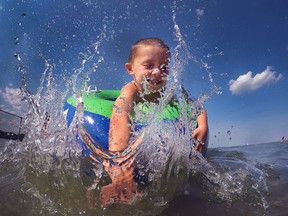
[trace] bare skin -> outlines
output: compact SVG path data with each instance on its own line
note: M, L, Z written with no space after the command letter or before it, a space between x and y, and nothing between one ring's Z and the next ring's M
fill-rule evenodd
M193 132L192 137L192 138L197 140L202 143L204 143L205 142L207 138L208 128L208 123L207 114L205 110L201 115L199 115L197 120L198 126ZM203 154L204 154L206 150L203 144L197 143L195 146L196 150Z
M165 48L150 46L142 46L138 48L137 55L132 62L125 65L127 72L134 77L134 80L124 86L121 91L120 95L115 102L110 121L109 138L109 151L117 152L123 150L128 144L131 135L130 116L129 116L135 104L144 100L139 97L139 93L144 91L144 83L146 83L145 88L149 89L150 94L145 95L145 100L149 102L157 102L160 95L159 91L165 86L168 73L168 67L170 55Z

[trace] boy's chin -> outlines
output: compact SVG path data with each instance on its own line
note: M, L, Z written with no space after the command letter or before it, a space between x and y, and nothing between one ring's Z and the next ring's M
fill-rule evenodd
M147 94L152 93L156 93L161 91L165 88L164 87L163 85L159 85L157 86L152 86L148 87L145 91Z
M156 83L150 82L148 81L141 83L143 92L144 94L155 93L160 91L163 90L167 82L165 81L167 80L161 80L160 82Z

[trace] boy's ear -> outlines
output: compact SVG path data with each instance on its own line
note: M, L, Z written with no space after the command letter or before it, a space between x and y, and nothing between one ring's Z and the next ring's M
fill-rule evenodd
M125 66L127 72L131 75L135 74L134 73L132 69L132 67L131 63L126 63Z

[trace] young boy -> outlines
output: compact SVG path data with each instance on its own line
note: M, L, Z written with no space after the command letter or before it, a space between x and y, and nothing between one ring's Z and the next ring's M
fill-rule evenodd
M129 61L125 65L127 72L133 77L133 81L130 82L123 87L119 96L116 100L113 109L110 121L109 138L109 152L122 152L127 146L130 140L132 131L131 123L133 122L132 117L133 108L139 103L148 102L158 104L163 94L169 72L169 67L171 54L169 48L161 39L155 38L146 38L138 41L132 46L129 57ZM135 171L133 165L133 157L126 160L120 157L118 165L112 166L108 164L104 165L112 181L112 183L103 187L101 193L102 206L108 205L114 202L127 203L132 204L138 196L141 196L141 192L139 192L137 183L135 181ZM194 131L191 138L198 140L195 148L203 154L205 153L205 146L202 146L206 139L208 128L206 111L199 115L197 121L198 127ZM135 139L134 143L140 141Z
M131 136L131 112L136 104L145 101L157 104L164 90L169 72L169 66L171 54L168 46L159 38L146 38L138 41L132 46L129 57L129 61L125 65L126 70L133 78L133 80L124 86L121 91L120 95L115 102L110 121L109 140L109 151L116 152L120 152L127 146ZM208 129L206 112L205 111L198 117L197 121L198 127L194 131L192 138L197 140L196 149L204 154L205 150L202 144L206 141L207 133Z

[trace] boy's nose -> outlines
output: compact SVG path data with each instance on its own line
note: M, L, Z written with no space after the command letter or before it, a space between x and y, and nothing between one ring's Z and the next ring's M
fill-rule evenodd
M156 68L152 69L152 74L157 74L161 72L159 68Z

